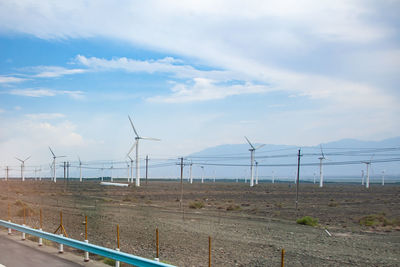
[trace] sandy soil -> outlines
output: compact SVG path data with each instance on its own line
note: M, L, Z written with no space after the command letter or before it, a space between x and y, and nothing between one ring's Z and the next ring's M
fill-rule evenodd
M80 240L84 240L84 215L88 216L89 242L112 248L116 248L116 225L119 224L121 233L121 250L148 258L155 258L155 230L158 226L160 237L160 257L162 261L179 266L208 266L208 236L212 237L212 266L280 266L281 248L286 250L285 266L400 266L400 227L393 221L400 218L400 185L373 186L368 190L358 185L340 185L328 184L323 188L310 184L300 184L298 211L295 207L295 186L287 184L261 184L251 188L245 183L184 183L182 208L180 204L181 188L180 183L175 181L152 181L138 188L106 187L92 181L66 183L60 179L56 184L49 181L0 181L0 218L7 219L7 205L11 204L11 217L14 222L23 223L22 205L27 205L32 211L27 220L27 225L39 227L39 208L43 210L45 231L53 232L59 224L59 211L63 211L64 225L69 236ZM369 214L382 214L392 225L369 227L360 225L359 219ZM297 224L296 219L306 215L319 219L319 226L314 227ZM193 209L189 207L195 203L205 207ZM325 228L333 235L328 237Z

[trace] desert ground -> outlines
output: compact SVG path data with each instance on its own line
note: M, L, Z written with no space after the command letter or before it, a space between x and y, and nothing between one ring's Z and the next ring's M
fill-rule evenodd
M280 266L281 249L285 249L285 266L400 266L400 185L382 185L373 184L367 189L358 185L328 184L321 188L313 184L299 184L298 210L295 209L296 189L294 184L282 183L262 183L251 188L246 183L225 182L183 183L183 199L181 204L181 185L179 181L160 181L150 180L146 186L144 180L141 187L130 186L126 187L101 186L98 181L65 181L61 179L54 183L50 181L0 181L0 219L8 220L8 205L10 205L11 221L22 224L24 206L26 213L26 225L39 228L39 209L43 211L43 231L53 232L59 225L59 212L63 211L63 223L69 237L84 241L84 217L88 215L88 236L89 242L111 248L116 248L116 225L120 227L121 251L148 258L156 257L155 229L159 228L160 246L160 260L178 266L208 266L208 236L212 238L212 266ZM297 224L296 220L304 216L310 216L319 220L316 226ZM77 254L83 252L71 250Z

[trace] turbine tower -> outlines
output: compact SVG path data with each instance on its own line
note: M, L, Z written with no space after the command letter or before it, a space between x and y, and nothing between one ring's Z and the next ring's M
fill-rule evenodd
M110 179L112 183L113 181L113 167L114 169L113 165L113 161L111 162L110 173Z
M133 160L128 154L127 156L130 160L130 179L127 180L131 182L132 184L133 182Z
M161 140L156 138L146 137L139 136L139 135L136 130L130 117L129 115L128 117L129 119L133 130L136 136L135 138L135 142L127 154L129 157L129 155L136 146L136 181L135 185L138 186L140 186L140 175L139 156L139 140L141 139L146 140L161 141ZM133 181L133 178L132 179Z
M56 158L65 157L67 156L56 156L50 147L49 148L49 149L53 157L53 163L52 161L53 169L53 181L56 182Z
M191 161L190 165L190 169L188 170L190 170L189 174L190 184L194 183L193 182L192 171L192 165L193 165Z
M256 146L255 148L246 136L245 137L246 141L248 142L251 147L249 150L251 153L250 162L251 160L250 169L251 178L250 181L250 187L253 187L254 185L254 173L253 169L255 157L255 151L260 148L264 146L264 144L261 145L256 148Z
M255 180L255 184L258 184L258 163L259 162L255 161L255 175L256 179Z
M323 152L322 145L320 145L321 155L318 159L320 160L320 183L319 187L323 187L323 160L327 159L326 158Z
M370 180L369 171L369 167L372 161L372 159L374 155L372 155L369 161L362 161L362 163L366 164L366 184L365 182L366 188L369 188Z
M361 170L361 183L362 181L361 185L364 186L364 170Z
M21 177L22 181L25 181L24 171L25 165L25 161L26 161L32 156L27 157L25 160L22 160L18 158L16 158L17 160L21 162Z
M366 188L369 188L370 179L369 174L369 165L372 163L369 161L363 161L362 163L366 164L366 182L365 184Z
M130 181L130 173L129 175L130 171L130 166L129 162L125 160L125 162L127 165L127 174L128 184Z
M382 186L384 186L385 182L384 177L385 179L385 170L383 170L382 173Z
M79 156L78 157L79 162L80 176L80 182L82 182L82 163Z

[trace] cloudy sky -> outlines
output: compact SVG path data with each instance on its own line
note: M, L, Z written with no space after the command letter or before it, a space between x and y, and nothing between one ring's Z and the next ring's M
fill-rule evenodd
M184 155L217 145L244 143L244 134L256 143L303 145L313 145L345 138L377 140L398 136L400 132L400 92L398 87L400 80L400 1L358 1L354 0L338 1L133 1L13 1L1 0L0 5L0 165L17 164L14 158L32 156L31 162L50 162L49 145L57 153L75 159L77 155L84 159L123 159L133 142L133 134L127 116L131 116L140 135L161 138L161 142L148 141L140 143L143 154L170 156Z

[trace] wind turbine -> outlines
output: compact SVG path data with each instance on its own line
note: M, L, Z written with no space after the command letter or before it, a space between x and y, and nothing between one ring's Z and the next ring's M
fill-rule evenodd
M362 184L361 182L362 186L364 186L364 170L361 170L361 180Z
M110 177L112 183L113 181L113 167L114 169L113 164L113 160L111 163L110 172Z
M130 176L129 174L130 168L129 162L125 160L125 162L127 165L127 174L128 184L130 180L130 179L129 175Z
M253 187L254 185L254 176L253 167L255 156L255 151L260 148L264 146L264 144L261 145L256 148L257 147L254 147L246 136L244 136L246 140L249 144L252 147L248 150L251 152L251 157L250 172L251 174L250 187Z
M372 159L374 155L372 155L369 161L362 161L362 163L366 164L366 184L365 182L366 188L369 188L370 181L369 170L369 165L371 164L372 160Z
M133 130L136 136L135 138L135 142L127 154L128 156L136 146L136 182L135 184L136 186L140 186L140 175L139 156L139 140L141 139L146 140L161 141L161 140L156 138L146 137L139 136L136 130L130 117L129 115L128 117L129 119Z
M204 166L200 166L202 170L201 183L204 183Z
M323 160L327 159L326 158L323 152L322 145L320 145L321 155L318 159L320 160L320 183L319 187L323 187Z
M190 169L189 173L190 183L191 185L193 183L192 170L192 165L193 165L191 160L190 167L189 171Z
M128 154L127 156L130 160L131 175L130 180L128 177L128 182L129 180L132 184L133 182L133 160Z
M42 173L41 175L42 168L43 167L39 166L41 168L38 169L39 175L39 181L43 180L42 179Z
M79 156L78 157L79 162L80 176L80 182L82 182L82 163Z
M53 156L53 181L56 182L56 158L65 157L67 156L56 156L50 147L49 148L49 149L51 153Z
M256 179L255 180L255 184L258 184L258 163L259 162L255 161L255 173Z
M24 173L25 161L27 161L31 156L28 157L24 160L20 160L22 159L16 158L16 159L21 162L21 177L22 181L25 181Z
M385 179L385 170L383 170L382 173L382 186L384 186L385 182L384 177Z

